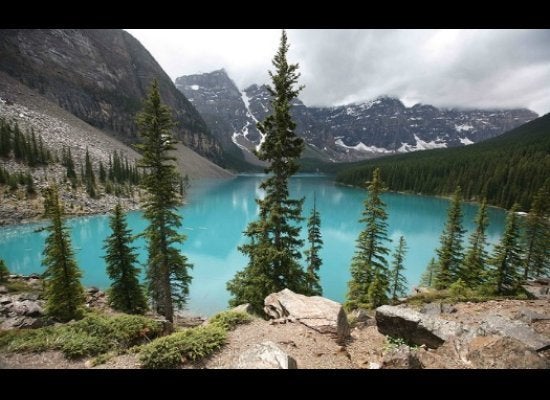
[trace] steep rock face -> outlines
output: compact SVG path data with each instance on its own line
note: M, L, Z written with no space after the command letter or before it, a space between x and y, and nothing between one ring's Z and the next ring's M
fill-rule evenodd
M371 101L334 107L307 107L298 99L294 100L292 113L297 125L296 133L304 138L310 150L309 155L334 161L351 161L398 153L442 147L463 146L497 136L538 116L528 109L506 110L469 110L441 109L428 105L418 104L408 108L397 98L381 97ZM256 121L263 120L270 111L270 95L266 86L252 85L241 92L223 70L205 74L185 76L176 79L176 85L189 99L205 117L207 123L217 138L225 143L226 148L237 146L244 151L257 147L261 142L261 136L255 127Z
M83 120L130 143L138 140L134 114L139 110L153 78L158 78L163 101L173 110L177 125L175 129L177 137L199 153L219 162L222 158L221 149L218 142L211 136L205 123L194 107L175 87L167 75L151 55L134 37L122 30L51 29L37 30L0 30L0 69L14 77Z

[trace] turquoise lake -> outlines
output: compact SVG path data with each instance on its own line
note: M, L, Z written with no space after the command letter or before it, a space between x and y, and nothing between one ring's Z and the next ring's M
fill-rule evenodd
M216 181L194 181L188 192L188 204L181 208L184 218L181 232L188 236L181 249L194 265L188 311L207 316L226 308L229 294L224 287L237 271L245 267L247 260L236 248L246 241L242 234L248 223L257 216L258 207L254 199L262 194L259 185L263 176L242 176L230 180ZM327 177L303 175L291 179L291 195L295 198L305 196L303 216L309 215L315 192L321 217L321 229L323 241L321 277L324 296L340 302L344 300L349 276L349 265L354 253L355 241L362 227L358 222L367 192L361 189L338 186ZM389 246L393 252L400 235L405 236L409 250L405 257L406 274L410 287L416 285L430 258L434 256L445 221L449 200L432 197L387 193L383 195L389 213L388 232L392 242ZM110 233L107 214L87 217L71 218L67 220L78 263L83 271L83 283L87 286L96 286L104 290L109 286L103 258L103 241ZM46 232L36 232L37 228L44 226L44 222L0 228L0 257L5 260L13 274L43 273L41 262ZM498 241L503 230L505 214L501 209L489 208L488 240L492 244ZM478 205L466 204L462 207L464 212L465 241L474 227L474 219ZM146 223L140 212L130 212L127 217L130 228L137 234L145 229ZM145 262L144 243L141 239L134 242L140 253L140 262ZM306 237L306 231L302 228L302 237Z

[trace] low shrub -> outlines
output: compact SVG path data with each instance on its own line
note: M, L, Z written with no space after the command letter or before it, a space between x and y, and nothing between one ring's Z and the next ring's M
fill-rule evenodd
M217 324L209 324L209 325L190 328L156 340L149 344L142 346L139 358L144 368L175 368L185 362L186 360L195 361L205 357L222 347L226 340L227 332L223 327Z
M77 358L96 355L111 351L121 351L131 346L153 338L159 335L162 331L162 324L142 316L124 315L111 317L95 314L90 314L81 320L57 327L49 327L31 330L23 330L15 334L11 333L0 336L0 345L4 345L8 351L21 352L40 352L48 350L60 350L68 358Z
M221 312L212 317L209 321L209 325L216 325L228 330L234 329L237 325L250 323L252 321L252 317L248 314L244 312L232 311L224 311L226 312Z

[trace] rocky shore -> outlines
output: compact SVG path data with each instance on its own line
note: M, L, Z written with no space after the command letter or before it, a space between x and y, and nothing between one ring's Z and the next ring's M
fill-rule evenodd
M374 310L357 310L347 316L340 303L321 297L308 297L285 290L269 295L265 301L265 318L255 317L251 323L238 326L230 332L222 349L202 360L182 363L181 368L306 368L385 369L450 368L454 369L521 368L550 369L550 301L547 297L550 279L530 283L539 296L530 300L501 300L497 301L449 303L433 302L420 305L404 304L393 306L386 305ZM53 324L44 314L44 301L42 297L42 281L38 275L28 276L11 276L8 284L0 286L0 331L14 329L32 329ZM85 358L73 360L64 359L58 352L36 353L7 353L0 349L0 368L141 368L138 357L131 352L113 357L98 365ZM114 313L107 305L105 293L95 288L88 288L86 307L106 313ZM179 330L207 323L204 318L179 315L175 329ZM250 307L242 304L235 311L248 312Z

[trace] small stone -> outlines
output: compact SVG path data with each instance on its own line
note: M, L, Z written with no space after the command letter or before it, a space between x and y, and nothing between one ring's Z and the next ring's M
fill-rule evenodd
M4 286L0 286L0 294L6 294L8 293L8 289Z
M381 365L379 363L373 362L369 362L368 370L369 369L381 369Z

